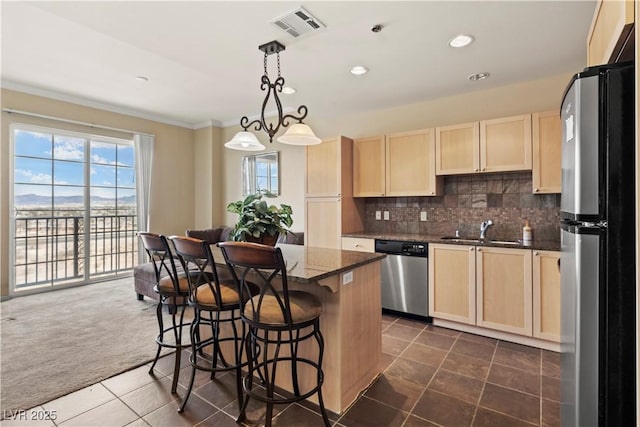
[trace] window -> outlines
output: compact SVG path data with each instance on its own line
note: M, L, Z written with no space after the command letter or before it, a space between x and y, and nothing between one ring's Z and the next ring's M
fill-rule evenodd
M137 227L134 147L132 141L67 132L23 125L13 125L11 129L13 156L13 181L11 254L13 263L12 292L83 282L98 278L114 277L119 273L130 270L137 261Z

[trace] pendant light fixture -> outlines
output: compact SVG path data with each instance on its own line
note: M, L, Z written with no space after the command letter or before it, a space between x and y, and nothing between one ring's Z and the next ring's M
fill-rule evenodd
M280 72L280 52L285 50L285 46L275 40L259 46L259 50L264 51L264 73L261 78L261 90L266 92L261 111L260 118L249 122L248 116L243 116L239 122L244 131L238 132L230 141L225 144L226 148L249 151L259 151L265 148L258 140L255 135L247 130L251 125L255 131L264 131L272 142L274 135L282 128L288 128L286 132L276 139L281 143L295 145L313 145L318 144L322 141L314 134L310 127L301 121L307 116L307 107L303 105L299 106L297 110L298 115L290 114L284 115L282 105L278 95L282 91L285 81ZM277 109L277 122L268 124L265 120L265 109L272 95ZM277 57L277 77L272 83L268 75L267 64L268 56L275 53ZM289 120L299 121L290 126Z

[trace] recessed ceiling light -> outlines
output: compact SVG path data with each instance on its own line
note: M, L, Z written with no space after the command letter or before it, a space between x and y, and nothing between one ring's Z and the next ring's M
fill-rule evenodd
M144 76L136 76L137 81L146 82L150 79L148 77Z
M289 86L282 88L282 93L288 95L292 94L296 92L296 89L291 87L287 87Z
M448 43L450 47L457 48L464 47L470 44L474 41L474 37L470 35L461 34L451 39Z
M479 73L468 76L468 79L472 81L484 80L490 76L490 73L486 72L481 72L483 73Z
M361 66L355 66L350 69L350 73L354 75L362 75L368 73L369 69L367 67Z

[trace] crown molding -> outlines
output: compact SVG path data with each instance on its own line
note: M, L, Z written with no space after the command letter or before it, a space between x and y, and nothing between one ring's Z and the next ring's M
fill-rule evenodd
M0 80L0 87L16 91L57 100L116 113L171 125L191 129L198 129L195 124L152 114L107 103L91 100L84 98L32 86L12 81L4 80ZM211 120L212 124L218 121Z
M221 121L211 119L206 121L200 122L193 125L192 127L196 130L208 127L216 127L220 128L225 127Z

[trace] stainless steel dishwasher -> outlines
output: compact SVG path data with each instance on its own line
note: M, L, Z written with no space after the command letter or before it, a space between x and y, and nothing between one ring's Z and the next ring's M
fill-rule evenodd
M381 300L383 309L425 317L428 317L428 243L392 240L375 240L375 252L383 253L388 256L382 261L381 280Z

